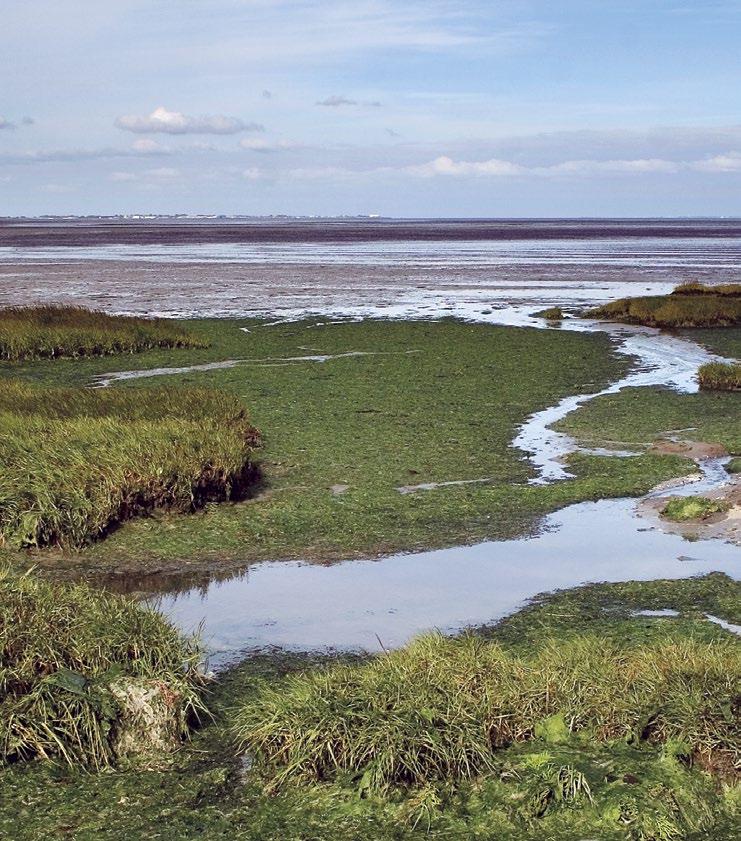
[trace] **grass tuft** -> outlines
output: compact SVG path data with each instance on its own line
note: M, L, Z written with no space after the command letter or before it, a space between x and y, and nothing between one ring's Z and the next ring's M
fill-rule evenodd
M255 701L245 704L236 716L235 733L240 744L259 754L276 787L287 781L326 781L350 773L365 791L383 792L394 786L422 786L435 781L461 781L494 771L498 749L535 738L548 718L561 715L570 732L587 730L600 741L627 740L663 743L673 739L685 742L707 767L731 767L741 756L738 738L738 687L741 676L741 655L737 642L702 643L692 639L640 645L625 649L597 635L545 640L533 651L520 654L509 652L497 643L470 636L454 639L433 635L419 638L405 649L378 657L363 666L340 666L290 677L278 686L266 687Z
M741 284L730 284L718 287L705 287L700 284L689 283L678 287L671 294L662 296L649 296L620 299L585 312L587 317L664 328L722 327L729 327L741 324Z
M74 549L105 535L122 521L163 508L188 512L210 501L244 498L257 476L251 457L259 441L257 431L250 425L242 403L234 396L211 390L154 388L105 390L36 388L7 380L0 398L0 546L22 548L54 545Z
M99 356L120 353L132 353L159 348L200 348L208 346L203 340L184 330L175 321L111 315L74 306L36 306L0 309L0 359L12 361L66 357Z
M697 281L688 281L679 285L672 291L672 295L686 296L701 295L708 295L734 297L741 297L741 284L735 283L720 284L709 286Z
M689 520L705 519L717 513L723 513L729 510L730 504L723 500L715 500L700 496L690 496L686 497L675 497L669 500L660 513L664 518L677 522L681 522Z
M698 372L698 381L700 388L704 390L727 391L741 391L741 362L731 362L727 363L713 362L701 366Z
M557 306L553 306L533 314L537 317L552 321L558 321L562 320L564 316L561 307Z
M201 696L204 682L197 670L198 652L158 613L119 596L94 591L83 585L50 585L26 575L20 578L0 569L0 764L35 758L54 758L68 764L100 768L114 763L121 753L136 747L125 732L128 709L122 689L130 694L137 688L145 698L161 697L167 721L165 726L174 737L185 737L192 722L205 712Z

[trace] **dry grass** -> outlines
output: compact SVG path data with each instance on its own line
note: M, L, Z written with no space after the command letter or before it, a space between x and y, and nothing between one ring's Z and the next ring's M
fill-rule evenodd
M190 511L212 500L244 498L257 474L251 459L259 440L239 399L221 392L201 389L136 388L104 391L35 388L7 381L0 395L0 544L16 548L56 545L74 549L100 537L126 519L162 508Z
M557 306L554 306L535 313L534 314L535 316L550 321L558 321L562 320L564 316L561 307Z
M741 284L729 284L709 287L695 282L679 285L670 295L627 298L618 300L588 311L586 315L593 318L667 328L722 327L741 325Z
M204 341L182 329L176 322L163 319L150 319L111 315L78 307L37 306L33 307L7 308L0 310L0 359L15 361L46 358L91 356L138 352L155 348L206 347Z
M727 283L729 284L719 284L710 286L696 281L689 281L679 285L672 291L671 295L683 295L687 296L700 295L710 295L734 297L741 297L741 284Z
M450 639L435 635L420 638L404 650L378 657L365 666L340 666L287 678L281 685L265 688L261 695L238 712L235 733L241 745L255 751L272 773L275 786L289 780L320 781L348 773L361 780L361 788L381 792L395 785L423 786L429 782L467 779L494 769L497 748L533 738L539 728L561 726L567 731L590 731L597 740L682 740L710 766L729 768L741 757L738 720L741 655L737 641L708 644L690 640L623 648L595 635L545 642L531 656L513 654L496 643L473 637Z
M701 389L706 390L741 391L741 362L731 362L727 363L713 362L701 366L698 372L698 382Z
M0 764L34 758L55 758L67 763L99 768L116 761L123 713L115 685L142 685L155 687L167 700L173 735L184 736L204 710L202 699L203 680L197 670L198 653L192 642L185 641L161 615L122 597L94 591L82 585L50 585L27 576L13 576L6 570L0 570Z

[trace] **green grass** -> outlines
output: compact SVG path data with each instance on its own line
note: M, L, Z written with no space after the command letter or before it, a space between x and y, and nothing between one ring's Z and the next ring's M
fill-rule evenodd
M690 520L705 519L715 514L726 512L731 505L723 500L714 500L700 496L689 496L687 497L677 497L670 499L660 512L664 518L677 522L682 522Z
M698 373L698 381L701 389L706 390L731 391L741 391L741 362L726 363L714 362L701 366Z
M245 773L230 736L236 710L303 674L334 673L338 659L278 654L255 657L217 682L209 699L215 717L177 753L154 765L94 775L51 763L20 763L0 770L0 835L22 841L73 837L82 841L218 839L330 841L410 841L424 837L439 841L511 841L595 839L610 841L718 841L737 837L738 791L689 762L688 746L674 741L660 744L647 740L601 742L587 730L567 734L556 719L538 730L533 739L498 749L494 770L470 780L395 788L381 796L360 787L361 778L341 774L335 781L282 786L277 792L265 793L270 777L257 768ZM718 651L737 643L729 633L700 617L707 612L733 622L741 622L739 583L719 574L692 579L591 586L545 596L485 633L509 656L525 660L552 638L562 639L568 648L584 633L603 636L608 650L655 651L672 646L693 648L703 643ZM682 613L678 618L635 616L635 609L674 607ZM358 665L358 658L342 658L344 666ZM688 695L688 711L698 700Z
M647 446L661 437L672 436L687 440L722 444L730 454L741 453L741 416L739 395L734 393L706 392L683 394L665 389L631 388L614 395L602 397L589 402L558 424L557 428L576 436L580 441L593 445L605 443L640 446Z
M720 330L710 328L679 331L681 335L707 347L710 351L725 357L741 359L741 328L727 328Z
M244 406L233 396L208 390L155 388L110 391L30 386L10 380L4 383L0 396L0 545L12 548L59 546L73 550L101 537L126 520L162 508L188 512L210 501L244 497L255 470L250 461L258 436L247 420Z
M125 699L151 695L159 699L165 727L175 739L186 735L190 725L204 709L201 699L203 681L196 669L198 654L161 615L123 598L94 591L82 585L49 585L30 576L16 577L0 569L0 764L48 757L66 764L98 768L109 765L139 745L130 718L138 712ZM137 714L145 716L148 708L145 703ZM146 725L154 731L157 722Z
M587 499L643 493L659 481L688 472L684 460L651 455L629 460L578 456L572 463L577 479L542 488L526 484L534 471L511 443L519 425L532 413L571 393L597 390L626 372L628 361L613 354L607 336L466 324L452 321L318 324L313 320L267 327L255 320L213 320L187 323L186 327L211 344L207 350L154 351L129 358L132 368L179 366L229 359L251 360L231 368L121 383L109 391L137 397L142 388L158 384L219 388L239 399L263 434L264 447L260 455L266 491L246 504L212 507L195 517L161 516L134 520L85 552L79 563L120 568L174 565L182 559L212 565L253 559L299 557L338 558L510 537L532 531L541 516L557 508ZM0 366L0 375L40 385L82 385L114 367L107 359L79 359ZM412 484L486 478L492 481L403 495L396 488ZM380 354L336 359L322 363L274 361L284 357L353 351ZM335 483L350 486L339 497L330 491Z
M736 474L741 473L741 458L736 457L730 460L726 465L726 469L728 473L732 474Z
M741 757L737 719L725 712L733 707L741 675L741 650L734 640L716 644L688 641L636 646L610 645L599 635L547 640L526 655L512 653L493 640L483 640L473 635L452 639L437 634L421 637L400 651L378 656L368 664L336 667L322 672L298 675L264 691L236 715L235 730L240 746L254 752L271 775L272 785L332 780L350 774L362 789L382 794L394 786L419 787L434 783L455 782L495 772L498 749L542 735L565 741L572 732L586 731L597 741L681 741L705 766L731 770Z
M712 288L701 291L686 292L680 287L670 294L662 296L649 296L621 299L585 312L586 317L665 328L718 327L737 326L741 324L741 284L724 286L717 294Z
M74 306L36 306L0 309L0 359L15 361L45 358L92 356L139 352L156 348L181 348L204 347L202 340L184 330L177 321L111 315Z

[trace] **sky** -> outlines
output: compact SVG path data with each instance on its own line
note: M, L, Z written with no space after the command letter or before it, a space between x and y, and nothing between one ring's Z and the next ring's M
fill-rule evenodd
M401 217L741 216L741 0L247 0L3 0L0 33L0 215L159 213L334 215L376 214Z

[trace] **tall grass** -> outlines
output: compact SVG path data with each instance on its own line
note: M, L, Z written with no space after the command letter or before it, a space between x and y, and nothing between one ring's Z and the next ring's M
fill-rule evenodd
M683 295L687 296L696 295L710 295L736 297L741 297L741 284L736 283L718 284L710 286L696 281L689 281L679 285L672 291L671 295Z
M274 786L289 780L325 780L349 773L361 780L361 787L381 792L395 785L423 786L429 782L467 779L494 769L497 748L529 739L558 722L570 731L590 730L597 740L627 739L660 742L675 739L686 742L707 764L726 768L739 760L739 688L741 676L741 653L737 642L700 643L692 640L640 646L625 650L596 636L547 641L530 655L515 655L494 642L470 636L454 639L433 635L420 638L406 648L377 658L363 666L341 666L286 678L280 685L265 688L255 700L244 705L236 716L235 732L240 744L256 752L273 774Z
M138 685L150 687L166 698L172 735L184 737L193 723L204 711L202 697L203 679L197 671L198 651L158 613L119 596L94 591L84 585L52 585L27 576L18 577L0 568L0 764L39 757L53 757L67 763L99 768L115 762L121 744L122 706L115 685Z
M36 388L6 381L0 395L0 545L21 548L55 545L74 549L100 537L126 519L162 508L190 511L211 500L243 499L257 475L251 458L260 440L238 399L222 392L200 389L137 388L106 390Z
M588 317L657 327L676 328L736 326L741 323L741 296L734 294L716 294L712 289L708 293L696 294L685 293L620 299L591 310L586 313Z
M208 343L184 330L175 321L110 315L73 306L37 306L0 309L0 359L15 361L46 358L90 356L137 352L155 348L205 347Z
M701 366L698 372L698 382L701 389L706 390L741 391L741 362L732 362L728 363L714 362Z

